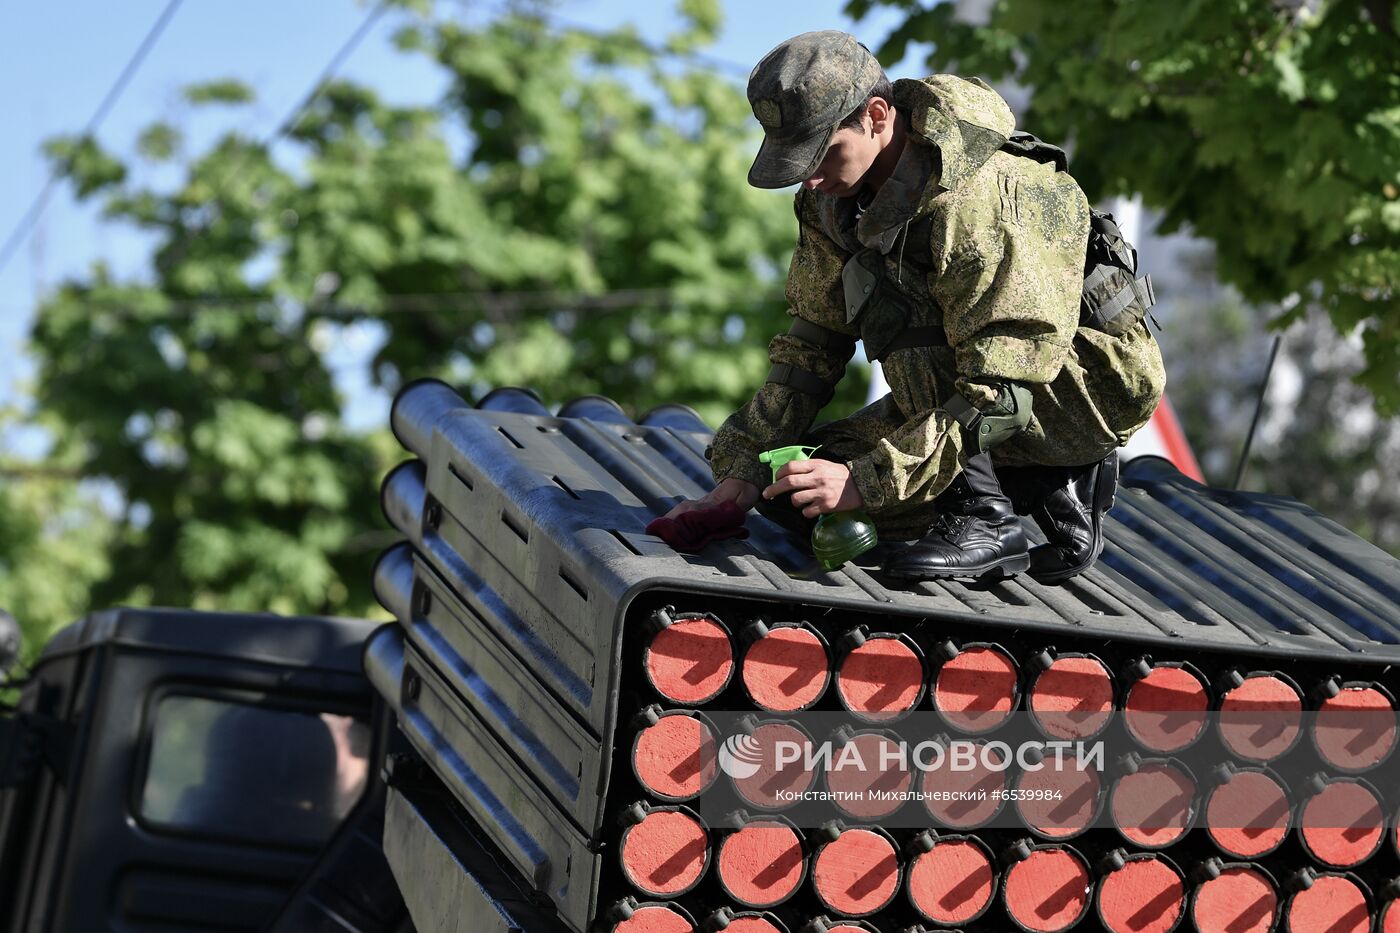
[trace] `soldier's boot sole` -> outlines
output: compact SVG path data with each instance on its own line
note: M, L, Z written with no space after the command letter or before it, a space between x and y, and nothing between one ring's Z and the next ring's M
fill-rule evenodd
M887 574L904 580L961 579L988 580L1008 579L1028 570L1031 560L1029 552L1008 555L978 564L968 566L941 568L909 568L901 570L897 564L886 569Z

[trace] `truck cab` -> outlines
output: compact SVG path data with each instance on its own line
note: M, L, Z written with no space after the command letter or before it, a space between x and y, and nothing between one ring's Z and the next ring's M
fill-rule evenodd
M376 698L361 669L361 647L377 624L363 620L151 609L114 609L89 616L56 635L23 681L17 706L0 717L0 931L124 931L312 929L396 930L410 929L378 844L383 821L383 790L377 767L387 732L376 720ZM339 872L352 878L337 897L326 869L328 854ZM314 915L341 914L343 925L320 924Z

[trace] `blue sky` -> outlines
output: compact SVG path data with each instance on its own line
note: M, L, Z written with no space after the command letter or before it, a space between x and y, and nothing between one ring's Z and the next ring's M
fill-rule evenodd
M251 136L266 136L303 95L321 69L366 16L369 5L358 0L185 0L97 134L104 146L121 154L131 153L139 129L158 118L186 128L194 147L234 124ZM0 36L0 119L0 238L7 237L47 178L47 165L38 151L44 138L82 128L168 0L52 0L7 4ZM36 298L48 287L102 259L120 274L140 274L146 264L147 242L128 230L103 223L94 208L76 205L62 187L53 195L33 236L0 273L0 406L22 401L24 383L34 375L23 349ZM747 68L782 38L814 28L848 28L874 47L900 18L883 9L856 28L841 11L845 0L723 0L727 20L719 43L706 53ZM389 40L402 14L383 16L340 73L371 85L393 102L430 102L442 89L440 74L422 59L396 53ZM631 22L649 39L660 39L675 27L674 3L615 0L571 0L558 6L559 15L570 22L600 28ZM236 77L256 89L255 107L201 114L194 124L178 90L185 85L218 77ZM455 1L442 6L480 16L497 5ZM348 363L365 349L350 334L344 349ZM20 435L11 434L0 446L31 447Z

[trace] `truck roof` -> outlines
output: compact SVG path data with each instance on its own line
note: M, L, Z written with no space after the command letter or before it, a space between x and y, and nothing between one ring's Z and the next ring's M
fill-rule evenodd
M188 653L209 652L217 646L220 657L227 653L231 638L237 641L239 657L274 664L328 669L353 673L361 671L361 650L366 637L382 622L336 617L300 617L298 626L287 625L284 617L272 613L208 612L194 613L184 609L149 607L120 607L93 613L59 631L47 644L40 662L106 645Z
M1125 464L1117 504L1106 516L1106 549L1094 569L1057 587L1038 584L1024 575L993 586L939 581L906 585L851 563L836 571L812 573L812 558L791 534L759 516L749 516L750 538L713 543L700 555L677 554L642 528L683 496L697 496L714 485L703 452L713 432L693 411L681 405L662 405L633 421L615 401L599 396L581 396L551 413L529 389L495 389L471 409L445 410L434 424L453 448L471 451L458 469L507 479L507 514L516 509L527 524L536 522L588 573L605 569L623 589L665 577L695 587L722 580L725 590L772 598L935 617L984 618L987 626L1072 631L1079 635L1175 640L1288 657L1303 651L1356 660L1400 661L1400 561L1301 502L1281 496L1210 488L1190 479L1161 457L1139 457ZM394 423L407 447L425 453L433 438L415 437L405 416ZM1027 530L1036 543L1045 539L1027 520Z

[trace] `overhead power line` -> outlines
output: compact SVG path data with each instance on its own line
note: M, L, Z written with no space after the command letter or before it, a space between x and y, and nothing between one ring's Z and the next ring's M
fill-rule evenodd
M368 13L356 29L333 54L306 92L259 145L266 149L293 132L325 91L331 80L391 5L390 0L380 0ZM183 0L171 0L104 99L84 130L85 137L94 132L160 36L168 22ZM40 194L0 250L0 272L32 229L58 182L60 173L52 173ZM641 48L653 54L687 59L736 74L747 75L748 67L737 62L695 52L682 52L649 43L637 36L633 41ZM247 165L246 149L216 185L208 201L214 204ZM600 38L618 38L578 22L545 15L545 22ZM163 260L167 266L180 260L188 249L188 238ZM508 304L519 304L518 295L506 299ZM595 304L599 296L591 296Z
M390 5L388 0L381 0L369 12L349 38L339 47L319 73L313 83L297 103L262 142L262 147L267 148L296 129L308 111L324 92L330 81L371 30ZM216 190L211 200L216 200L223 188L241 168L241 164L235 167Z
M183 0L169 1L108 91L83 129L83 138L93 136L161 36ZM0 248L0 272L3 269L34 228L47 205L62 173L58 171L51 171L45 185Z
M356 29L336 51L318 74L315 80L290 111L260 143L260 148L265 150L295 130L310 109L324 92L331 79L368 34L390 5L389 0L380 0L369 12ZM229 185L241 172L247 163L247 150L242 150L217 184L206 203L215 204ZM181 261L187 253L193 236L191 235L178 243L172 253L164 259L162 266L168 267Z
M589 292L544 289L534 290L487 290L410 294L386 294L372 305L353 305L335 301L303 303L276 296L238 295L211 295L171 300L155 314L140 311L139 316L148 321L186 319L202 312L224 312L255 313L267 309L299 310L309 316L323 318L367 318L473 310L504 314L515 314L531 311L616 311L658 305L695 303L686 290L672 287L631 287ZM705 293L710 299L725 297L728 307L749 307L786 300L782 290L755 292L749 285L730 289L708 288ZM138 317L130 301L108 298L72 298L91 311L112 312L120 318Z

